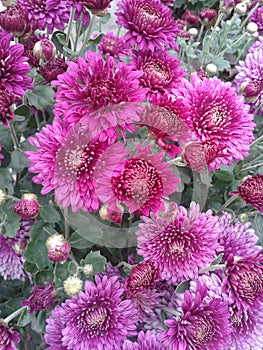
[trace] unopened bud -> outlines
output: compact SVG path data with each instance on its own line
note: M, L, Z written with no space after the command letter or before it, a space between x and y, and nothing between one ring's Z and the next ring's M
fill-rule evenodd
M217 66L215 64L211 63L206 66L206 70L207 74L211 75L211 76L216 74L217 72Z
M198 30L195 28L190 28L188 31L190 36L195 37L198 35Z
M6 193L4 191L0 189L0 205L4 204L6 200Z
M204 9L198 12L198 14L200 18L204 24L207 24L214 19L217 15L217 11L213 9L207 8Z
M239 214L239 221L244 224L245 223L247 223L249 219L248 215L244 213L243 212L240 216Z
M250 22L249 24L248 22L247 28L246 26L247 31L249 34L253 34L257 32L258 30L258 25L254 22Z
M46 247L48 251L48 258L53 262L59 262L67 260L71 246L69 245L61 234L55 233L48 238L46 242Z
M108 220L113 222L117 224L120 224L122 221L122 217L124 210L124 208L119 204L114 208L110 208L107 204L103 204L99 211L99 214L102 220Z
M82 267L82 271L83 271L86 276L87 274L87 276L92 274L93 272L93 265L91 264L87 264Z
M244 96L246 101L250 103L255 103L258 98L258 97L262 90L262 85L260 81L251 81L249 82L243 82L240 87L240 93Z
M76 294L82 290L83 281L79 278L75 276L70 276L64 281L63 285L65 293L69 296L72 296Z
M45 61L49 61L55 56L56 52L55 46L54 45L50 40L46 39L42 39L37 42L36 43L33 49L33 52L36 57Z
M240 3L235 6L235 11L238 15L242 16L242 15L246 14L247 10L247 7L245 3Z
M37 202L37 196L34 194L30 193L28 194L23 194L20 200L14 204L13 209L13 211L23 219L31 219L35 218L38 214L39 210L39 206Z

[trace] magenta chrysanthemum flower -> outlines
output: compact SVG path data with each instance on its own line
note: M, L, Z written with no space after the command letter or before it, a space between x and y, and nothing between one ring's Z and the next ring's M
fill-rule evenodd
M131 63L134 67L134 69L143 71L143 75L140 79L141 85L150 89L148 94L170 92L172 88L176 86L184 74L183 70L180 66L180 61L176 56L172 56L165 50L156 49L153 51L149 49L145 51L134 51Z
M182 306L183 315L178 318L177 320L173 319L166 320L165 323L168 327L168 330L164 331L159 337L159 339L163 340L165 345L171 346L173 350L183 349L204 350L224 350L228 344L231 329L228 318L229 318L227 304L223 302L219 298L211 300L209 303L204 302L207 292L206 286L198 283L194 297L188 290L184 294L184 300Z
M98 50L105 55L108 54L113 57L118 59L121 57L119 56L127 55L129 54L131 50L129 45L128 45L123 37L119 37L115 36L112 32L108 32L103 36L101 41L98 46Z
M263 72L263 62L262 64L263 56L263 49L254 49L253 52L248 53L244 61L240 61L238 66L236 68L238 72L235 78L235 83L236 87L244 96L246 100L253 108L253 109L259 107L260 109L258 113L263 109L260 107L263 100L263 80L262 76Z
M29 171L37 175L32 178L33 182L38 184L42 184L43 187L41 191L42 194L46 194L54 189L54 171L56 159L57 152L67 134L67 130L63 121L59 118L55 118L52 125L48 125L41 130L40 132L35 134L34 137L29 137L28 140L30 144L36 148L36 152L34 151L28 151L24 152L30 162Z
M33 28L36 29L43 30L47 27L49 35L51 34L55 28L63 30L64 28L64 24L68 22L70 12L70 8L67 4L67 0L18 0L18 3L25 12Z
M108 8L110 7L110 2L113 0L81 0L80 3L82 3L84 7L85 7L91 11L91 13L101 17L105 16L107 13Z
M68 67L63 58L55 58L40 67L38 72L46 81L50 82L56 79L57 79L58 75L65 73Z
M1 72L0 83L5 86L6 90L11 94L21 97L25 94L25 90L32 88L31 79L26 75L29 71L30 67L27 62L27 57L23 56L24 49L22 44L17 44L11 45L12 35L7 33L5 30L0 30L0 68Z
M20 227L16 234L15 238L6 237L0 234L0 275L3 279L8 280L13 280L17 279L23 281L25 280L26 274L23 268L24 260L22 255L25 247L29 238L29 231L34 220L26 220L20 219Z
M263 48L263 36L259 36L255 42L253 42L253 44L249 47L248 52L248 53L252 53L256 50L259 50Z
M14 343L19 343L20 340L19 337L18 333L14 331L9 328L0 320L0 349L3 350L13 350L17 349L11 344Z
M263 266L260 264L263 260L260 252L245 258L237 259L235 261L233 257L229 257L227 266L225 270L225 276L222 287L222 291L229 295L229 304L235 304L239 312L248 310L257 309L260 305L263 300Z
M175 49L177 49L175 42L175 37L178 31L170 10L165 6L161 4L159 0L122 0L118 3L119 11L116 12L117 18L116 23L121 25L128 30L124 38L133 46L137 46L139 50L144 50L148 49L152 50L156 49L162 49L169 46Z
M137 342L132 342L128 340L124 341L122 350L164 350L168 349L166 347L162 345L160 341L158 341L157 337L149 331L145 333L142 331L138 333L138 337Z
M14 5L16 6L7 7L5 10L0 12L0 25L5 31L13 33L14 36L17 36L22 35L27 26L27 20L25 15L23 11L19 5Z
M11 93L5 88L4 84L0 83L0 122L2 122L4 126L8 126L8 121L13 120L14 114L12 108L12 106L15 101L15 95Z
M261 250L261 247L256 245L258 238L255 234L253 229L250 227L251 223L249 222L243 224L237 221L233 222L232 215L226 212L224 212L219 218L219 224L220 228L219 237L219 242L220 246L217 252L219 253L224 253L223 261L226 261L230 256L230 255L244 258L254 254Z
M83 26L87 26L89 24L89 20L90 18L88 10L84 7L85 0L68 0L68 5L74 8L75 9L74 20L76 20L80 18L81 16Z
M102 57L92 52L87 51L84 58L78 57L77 62L68 62L69 70L65 73L58 76L58 80L52 82L52 85L58 85L58 90L55 96L55 107L54 114L63 117L67 123L75 123L92 112L98 110L97 114L90 117L91 128L96 128L101 123L104 129L121 124L128 124L138 119L134 111L134 104L130 102L143 102L147 89L139 87L139 78L144 73L137 71L133 71L131 67L121 63L115 64L114 58L107 56L105 64Z
M219 230L217 217L213 217L210 210L204 213L200 213L198 204L192 202L188 214L185 208L181 206L177 207L175 203L169 204L168 211L174 213L174 217L168 216L161 212L155 214L151 213L151 218L143 217L144 223L139 224L140 229L136 233L138 241L138 254L142 255L145 260L153 261L156 268L159 268L161 277L174 284L178 283L186 279L196 278L198 274L198 270L208 266L213 261L216 256L217 243Z
M231 192L231 194L238 193L240 197L245 203L247 205L249 205L256 209L260 212L263 213L263 174L257 174L257 175L246 177L238 187L237 192Z
M31 289L30 296L28 299L22 301L21 304L23 306L28 306L29 308L29 313L33 313L42 310L47 310L53 305L54 301L54 297L56 293L54 289L54 285L53 281L48 281L44 283L47 286L35 286Z
M189 116L185 121L194 132L197 139L204 148L209 147L209 155L207 158L209 171L213 171L215 168L219 168L221 164L229 165L233 160L237 162L248 156L249 146L253 139L253 130L255 125L252 121L254 116L249 113L249 106L244 103L244 98L237 95L234 88L232 88L230 83L225 83L215 77L210 79L201 79L194 73L191 78L190 82L186 81L177 89L172 90L176 96L184 97L184 101L189 107Z
M53 350L66 350L69 348L67 347L62 345L62 330L65 326L65 320L60 316L60 312L63 308L59 305L57 305L53 310L50 315L47 319L46 322L47 323L44 337L45 341L48 345L51 345L46 349Z
M260 7L256 9L256 10L251 16L249 20L249 22L253 22L257 24L259 33L262 34L263 32L263 6Z
M94 276L96 284L90 281L85 281L85 291L67 300L57 309L55 314L51 315L52 320L47 320L48 325L46 331L45 339L48 344L55 346L59 345L58 349L69 349L80 350L85 349L118 350L122 350L122 342L128 337L136 335L136 324L138 317L131 301L123 298L124 289L118 281L118 277L113 277L109 278L105 277L101 280L98 276ZM59 341L55 340L52 332L56 325L59 324L55 333L63 334L59 337Z
M162 162L163 152L155 154L150 154L150 145L142 149L140 144L137 144L137 151L135 155L131 155L129 159L124 159L125 153L119 155L119 164L112 164L111 168L107 169L107 173L98 171L96 175L96 191L101 201L110 204L114 209L119 201L126 204L130 212L140 215L148 215L149 210L156 212L163 204L162 200L175 191L176 184L179 180L171 172L168 162ZM117 155L115 154L115 161L117 161Z

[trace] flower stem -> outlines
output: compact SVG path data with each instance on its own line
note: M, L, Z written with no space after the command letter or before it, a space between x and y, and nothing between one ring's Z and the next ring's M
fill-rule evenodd
M246 18L243 22L240 27L239 32L241 32L244 27L247 23L252 15L257 9L260 5L258 2L250 11L246 17Z
M19 143L16 133L13 122L9 122L8 125L9 123L10 132L11 130L11 135L14 145L14 149L20 148L19 147Z
M202 269L198 271L198 274L202 274L206 272L208 272L220 270L224 270L224 269L226 265L224 264L219 264L215 265L212 265L206 268Z
M5 317L4 322L6 325L12 320L19 315L26 309L29 307L26 306L24 306L20 308L14 312L6 318Z
M251 148L257 144L258 143L262 141L263 141L263 135L262 135L259 137L250 144L250 148Z
M88 42L90 38L91 32L94 24L95 18L96 16L92 14L90 22L87 30L85 34L82 46L78 52L77 55L79 55L85 47L85 46Z
M165 306L162 306L160 309L169 313L177 317L180 317L181 315L181 313L177 312L179 311L173 310Z
M73 6L71 9L69 21L68 26L68 28L65 40L65 44L64 46L68 47L71 31L73 23L75 11L75 9ZM66 53L63 47L63 55L65 58Z
M65 233L64 231L64 236L67 241L69 240L70 230L69 231L68 216L68 208L64 208L64 227Z
M222 205L218 212L222 212L224 210L233 202L239 197L238 194L235 194L231 196L224 204L225 205Z

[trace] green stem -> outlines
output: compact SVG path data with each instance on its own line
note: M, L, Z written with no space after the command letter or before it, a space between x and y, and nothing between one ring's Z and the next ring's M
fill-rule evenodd
M244 172L255 169L259 167L263 166L263 163L260 163L258 164L244 168L241 169L240 172Z
M74 43L74 52L76 52L77 48L78 41L82 27L82 14L78 24L77 29L76 35Z
M12 141L13 139L14 149L20 148L19 147L19 143L16 133L13 122L9 122L9 124L8 122L11 133Z
M73 23L75 11L75 9L73 6L71 9L69 21L68 26L68 28L65 40L65 44L64 46L68 47L71 31ZM63 47L63 55L65 58L66 53Z
M26 309L29 307L26 306L24 306L20 308L14 312L6 318L5 317L4 322L6 325L12 320L19 315Z
M90 38L91 32L94 24L95 18L96 16L92 14L91 17L91 19L87 30L84 37L83 43L81 48L78 52L77 55L81 55L80 54L85 47L88 42Z
M123 261L121 262L117 265L118 268L123 267L125 267L131 270L133 266L133 265L127 263Z
M227 207L239 197L238 194L235 194L231 196L224 204L225 205L222 205L218 212L220 212L224 211Z
M73 254L71 252L69 255L69 259L73 262L73 264L76 266L77 270L76 274L77 276L80 269L80 267Z
M67 241L69 240L70 233L68 221L68 208L64 208L64 227L65 233L64 231L64 236Z
M218 264L216 265L212 265L206 268L202 269L198 271L198 274L202 274L206 272L208 272L220 270L224 270L226 266L225 264Z
M247 23L252 15L257 9L260 5L258 2L251 10L246 17L246 18L243 22L240 27L239 32L241 32L244 27Z
M202 22L201 26L197 40L197 42L200 42L203 32L205 27L203 23Z
M177 312L179 311L173 310L165 306L162 306L160 309L169 313L177 317L180 317L181 315L181 313Z
M262 141L263 141L263 135L262 135L259 137L251 143L250 148L251 148L257 144L258 143Z

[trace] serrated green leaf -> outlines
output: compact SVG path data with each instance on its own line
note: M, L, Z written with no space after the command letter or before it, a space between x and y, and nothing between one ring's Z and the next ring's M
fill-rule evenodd
M42 219L46 222L52 223L56 223L60 221L61 218L59 213L58 212L55 208L48 205L46 205L41 207L39 213Z
M70 237L69 242L71 246L72 247L78 249L82 249L91 248L94 244L86 239L77 232L73 232Z
M67 261L62 263L60 262L55 263L54 274L58 280L63 281L68 277L68 263Z
M43 241L39 240L37 240L28 243L25 249L24 256L25 260L36 265L40 269L48 266L52 266L52 264L47 255L47 249Z
M221 262L224 255L224 253L220 253L217 258L213 261L212 261L211 265L216 265L220 263Z
M77 273L77 267L71 260L68 265L68 268L67 269L69 273L73 275Z
M11 153L11 161L9 166L16 172L21 172L24 168L29 166L29 162L25 156L23 151L20 148L15 150Z
M92 275L94 275L103 271L105 267L107 261L105 257L100 255L100 252L98 251L94 251L96 252L91 252L84 258L85 264L91 265L93 266L93 270L91 274Z
M38 85L34 87L34 89L28 91L26 95L27 98L30 105L33 106L39 110L41 110L51 105L53 105L54 101L54 92L53 88L49 85Z
M39 270L34 277L34 281L35 285L41 286L42 284L43 286L46 281L53 281L53 272L49 270Z

